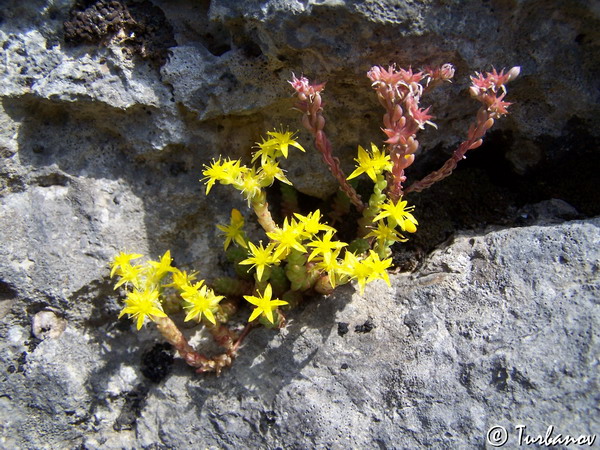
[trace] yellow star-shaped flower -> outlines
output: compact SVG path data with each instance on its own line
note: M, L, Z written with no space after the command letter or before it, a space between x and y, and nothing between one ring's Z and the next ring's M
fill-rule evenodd
M380 206L380 212L373 220L374 223L384 218L388 217L395 223L389 224L392 226L399 225L402 229L404 231L412 233L416 232L416 226L418 223L412 213L414 206L407 207L407 201L404 201L400 198L395 204L392 200Z
M294 220L292 219L289 223L286 217L282 228L278 228L273 232L268 232L267 235L277 246L275 253L275 258L285 258L291 249L295 249L303 253L307 251L301 242L303 238L303 227Z
M357 169L348 176L348 180L352 179L363 173L365 173L371 178L373 182L376 182L377 176L383 173L385 170L390 171L392 167L392 163L390 161L390 156L379 150L377 146L371 143L371 155L361 146L358 147L358 158L354 158L358 165Z
M111 268L110 277L113 277L118 270L131 265L131 260L140 258L144 255L138 254L132 254L121 252L114 258L112 265L111 263Z
M264 315L269 322L273 324L273 311L276 307L288 304L288 302L277 299L271 300L272 294L272 289L270 284L267 284L263 294L258 296L243 296L251 304L256 306L248 320L250 323L261 315Z
M158 300L159 296L159 292L156 290L151 290L147 289L143 291L137 290L128 293L125 302L125 306L118 316L119 318L126 314L128 314L131 319L136 319L136 327L139 331L143 325L146 317L147 317L153 320L153 317L167 317L167 316L162 309Z
M284 132L282 131L280 132L272 131L266 133L275 141L274 143L276 147L286 159L288 156L289 146L292 146L304 152L305 150L294 138L296 133L288 131Z
M247 248L246 239L247 241L245 234L243 230L244 223L244 219L240 211L234 208L231 212L231 217L229 225L217 225L217 228L224 233L225 239L224 246L224 250L227 250L232 241L244 248Z
M249 242L250 252L252 256L240 262L239 264L246 265L251 265L256 268L256 273L258 281L261 281L265 268L269 267L279 261L273 254L274 247L274 243L269 243L266 248L264 248L261 241L258 247L251 242Z
M195 318L195 319L200 320L203 315L213 324L217 324L213 313L217 312L219 302L225 297L215 295L213 291L205 285L198 289L190 289L183 293L181 295L185 302L183 307L188 311L188 313L183 321L188 321Z

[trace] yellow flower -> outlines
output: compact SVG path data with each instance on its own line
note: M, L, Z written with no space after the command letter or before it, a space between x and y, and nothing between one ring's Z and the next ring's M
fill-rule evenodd
M392 258L381 260L375 251L370 250L368 257L362 260L348 250L345 254L345 258L339 271L358 281L361 295L364 294L365 285L376 279L383 279L390 286L390 281L386 270L392 265Z
M217 228L223 232L226 239L224 243L224 250L227 250L228 246L233 242L235 242L243 248L247 248L245 232L243 230L244 223L244 219L240 211L234 208L231 212L230 225L217 225Z
M328 231L321 239L317 238L307 244L307 247L314 247L314 249L307 259L310 261L317 256L320 255L325 262L331 259L333 251L340 249L349 244L343 242L334 240L333 242L331 239L333 237L334 231Z
M272 139L266 140L263 137L261 143L256 143L257 151L253 153L252 162L255 162L260 156L261 160L261 165L273 159L277 156L276 153L278 149L278 144L276 139Z
M164 276L176 270L175 268L171 266L172 259L170 255L170 250L167 250L161 258L160 261L154 261L152 260L148 261L149 266L146 273L147 279L147 284L151 285L157 283L159 283Z
M266 248L264 248L261 241L258 248L251 242L249 242L250 250L252 256L240 262L239 264L246 265L252 265L252 267L256 267L256 272L258 281L262 280L264 269L278 262L278 259L273 256L274 243L269 243Z
M137 290L128 293L125 302L126 305L119 315L119 318L126 314L128 314L130 318L137 319L136 327L139 331L143 325L146 317L147 317L154 321L153 317L168 317L163 311L158 300L159 296L159 292L156 290L149 290L147 289L143 291Z
M379 150L377 146L371 144L371 155L361 146L358 147L358 158L354 158L357 163L358 161L358 167L347 179L349 180L358 176L363 173L366 173L375 183L378 175L382 174L385 170L390 171L392 167L392 163L390 161L390 156Z
M303 253L306 253L306 249L301 243L303 235L303 227L292 219L289 223L287 218L286 218L282 227L273 232L268 232L267 236L274 241L278 245L273 255L277 258L282 258L286 256L291 249L295 249Z
M287 178L283 170L279 166L279 162L272 160L268 160L262 163L261 168L259 172L259 176L261 176L261 186L265 187L273 184L275 178L282 182L290 185L292 184Z
M205 169L203 172L204 177L201 181L206 180L206 194L207 196L213 186L217 180L222 184L232 184L243 174L248 171L248 167L241 165L241 160L224 160L222 163L220 157L217 161L213 161L210 166L204 165Z
M195 279L198 272L194 272L188 275L186 271L181 271L180 269L174 268L172 275L172 283L163 286L166 287L173 287L180 291L184 291L188 286L191 286L192 281Z
M411 213L414 209L414 206L406 207L407 202L400 199L394 204L392 200L380 206L380 212L373 220L374 223L384 218L388 217L394 221L391 225L395 226L396 224L400 226L403 231L414 233L416 230L417 221Z
M200 321L203 314L211 323L216 325L214 314L218 309L218 303L225 297L215 295L213 291L205 286L203 286L199 289L192 289L182 294L182 297L185 301L183 308L189 311L184 320L185 322L195 318Z
M192 296L198 294L198 293L200 289L204 284L204 280L201 280L193 284L189 283L181 285L181 294L180 294L184 299L188 296Z
M116 272L126 266L131 266L130 260L137 259L144 255L138 254L132 254L121 252L114 259L113 263L111 264L111 268L110 277L113 277Z
M389 276L387 270L392 264L392 259L390 258L383 260L380 259L379 255L372 250L369 250L369 256L361 262L370 269L370 274L366 281L370 282L376 279L383 279L390 287L390 283Z
M294 138L295 132L286 131L286 132L281 131L281 132L272 131L266 133L275 140L274 144L284 157L287 158L288 156L289 146L292 146L304 152L305 150Z
M314 235L321 231L331 231L336 232L336 230L332 227L322 223L320 221L322 218L319 208L317 210L304 216L294 212L294 216L298 219L299 223L303 226L303 233L305 237L310 238Z
M387 242L406 242L408 239L405 238L395 230L395 227L391 227L382 221L377 223L377 228L370 231L365 237L372 237L376 238L380 246L385 246Z
M326 260L324 259L316 264L317 268L326 272L327 272L331 286L335 289L338 279L345 274L342 261L338 259L340 251L339 249L332 252L331 256Z
M256 306L248 320L250 322L251 322L261 315L264 315L269 322L273 323L273 311L276 307L288 304L288 302L277 299L271 300L272 294L272 289L270 284L267 284L263 294L258 296L243 296L250 303Z
M235 188L239 190L243 193L249 204L254 198L260 194L261 190L261 179L260 175L257 175L254 168L244 173L242 177L237 179L234 183Z
M356 255L349 251L346 251L344 259L341 270L344 273L350 276L351 279L356 279L359 285L361 295L364 294L364 289L368 279L372 272L372 269L368 265L363 263Z
M143 267L139 265L133 266L129 264L125 264L119 268L119 274L121 278L115 285L114 289L116 289L122 285L127 283L131 283L134 287L138 288L141 283L143 271Z

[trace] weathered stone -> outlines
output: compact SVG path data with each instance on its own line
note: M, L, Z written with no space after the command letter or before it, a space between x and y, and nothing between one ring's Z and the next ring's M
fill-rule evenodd
M0 12L0 354L4 376L0 377L0 446L8 448L57 448L228 447L483 447L490 426L505 425L515 446L515 425L526 424L529 434L544 433L549 423L561 434L592 434L598 430L599 229L597 191L599 112L597 93L599 11L592 2L332 1L167 1L145 2L125 1L51 1L21 2L7 1ZM108 262L120 249L157 257L170 248L178 266L211 278L229 271L215 223L227 223L232 206L252 218L245 201L226 186L216 186L207 198L200 182L203 165L219 155L247 158L266 130L302 128L286 82L292 72L328 83L324 93L326 130L347 173L352 170L357 145L382 142L381 111L365 75L371 64L413 66L453 62L458 70L455 80L426 96L440 130L429 129L419 137L423 148L408 180L435 167L463 137L477 107L465 92L471 72L521 65L521 77L509 85L510 115L497 123L489 145L473 152L453 178L411 198L421 229L394 258L417 271L392 276L392 287L371 283L362 297L347 285L288 314L289 325L279 333L261 328L251 333L232 368L219 377L197 375L176 356L174 364L151 325L136 333L126 319L116 321L122 303L109 278ZM293 154L283 165L300 191L323 200L338 189L314 151ZM74 22L106 31L85 40L68 22L90 8L97 12ZM250 219L247 232L257 241L265 237ZM320 200L301 197L301 205L314 208ZM41 321L51 310L58 327ZM310 136L301 130L300 141L310 150ZM206 338L192 329L186 329L196 343ZM351 215L337 226L354 230ZM95 23L103 17L119 22L118 26Z

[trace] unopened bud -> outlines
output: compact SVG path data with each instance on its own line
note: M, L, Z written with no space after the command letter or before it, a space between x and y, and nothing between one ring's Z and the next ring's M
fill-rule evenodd
M303 125L307 130L312 131L312 128L309 117L307 114L304 114L301 120Z
M396 122L400 120L403 116L403 111L400 105L396 104L393 113L393 121Z
M521 66L514 66L508 71L507 75L507 79L506 81L507 83L515 79L519 76L521 68L519 67Z
M317 119L317 129L322 130L324 129L325 124L325 120L323 116L321 115L319 115Z
M455 70L453 65L449 63L445 63L447 64L442 65L440 72L441 76L443 80L447 80L449 81L454 76Z
M413 154L417 151L419 146L419 142L415 139L413 139L409 146L408 151L409 153Z
M487 110L483 108L480 108L477 113L477 120L478 124L483 123L487 121L489 117Z
M321 96L317 94L316 93L312 99L312 105L311 109L314 111L318 111L319 108L321 108L321 102L322 104Z
M469 89L469 92L472 97L478 97L480 93L480 89L475 86L471 86Z
M481 140L483 139L479 139L469 146L469 150L471 150L477 148L481 146L483 141Z
M383 119L384 127L390 129L394 128L393 127L393 125L391 121L390 122L390 117L388 113L386 113L385 115L384 113Z
M476 135L477 128L474 124L470 124L469 129L467 135L469 139L474 139Z

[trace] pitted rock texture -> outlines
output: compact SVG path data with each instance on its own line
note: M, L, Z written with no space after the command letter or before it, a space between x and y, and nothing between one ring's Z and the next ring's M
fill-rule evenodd
M59 447L76 441L91 449L119 446L183 448L202 441L206 446L271 448L316 447L337 448L381 446L385 448L439 446L483 447L487 430L497 424L513 431L516 425L525 424L531 433L544 433L549 423L565 434L594 434L598 427L598 333L600 317L598 313L600 220L596 219L457 235L454 241L434 252L417 273L392 275L392 290L383 283L370 284L363 297L346 285L329 298L314 299L289 316L290 324L279 333L260 328L251 334L234 365L220 377L196 375L177 357L171 372L169 356L156 346L157 335L150 327L135 335L129 326L107 323L93 328L81 326L74 317L66 332L27 349L28 330L17 324L3 327L5 343L1 356L5 365L23 363L23 367L4 376L4 402L5 443L34 447L45 433L54 433L51 444ZM347 332L339 333L339 322L347 325Z
M593 2L577 1L316 1L63 0L22 2L8 0L0 10L0 356L1 447L12 448L84 448L206 447L483 447L489 426L526 424L531 433L542 433L553 423L559 432L572 435L598 433L598 223L597 181L599 124L598 88L600 12ZM109 277L108 262L120 249L157 257L170 248L178 266L210 278L230 271L215 224L227 222L233 206L244 212L252 239L264 239L241 196L221 185L206 198L201 182L203 166L219 155L247 158L266 130L302 128L287 81L293 73L328 83L324 92L326 130L347 173L351 172L358 144L382 143L382 113L364 73L374 64L418 67L449 62L456 65L456 80L424 98L423 106L431 104L438 130L430 128L418 136L423 147L408 175L410 181L439 166L464 136L477 107L467 94L468 76L476 71L521 65L521 77L509 85L510 116L499 120L483 147L471 153L454 176L419 195L410 196L421 229L393 255L396 265L412 272L392 276L392 287L371 284L363 297L346 285L329 298L314 299L291 314L289 326L280 333L262 329L252 332L233 368L219 378L196 375L165 347L151 325L136 333L127 320L116 320L122 302ZM284 164L307 209L325 208L337 188L316 151L291 156ZM310 136L301 129L300 143L312 150ZM201 342L203 333L185 330Z

